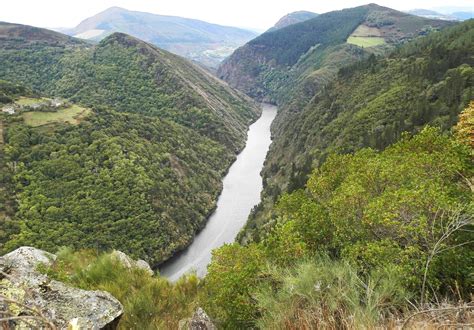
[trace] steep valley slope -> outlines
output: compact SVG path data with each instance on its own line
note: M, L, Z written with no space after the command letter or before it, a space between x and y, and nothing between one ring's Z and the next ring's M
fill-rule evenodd
M308 176L314 168L318 168L331 153L349 153L364 147L382 149L398 140L404 131L416 132L428 123L448 131L457 120L457 115L467 104L472 97L472 21L447 29L453 23L421 18L371 4L366 6L324 14L304 22L262 35L236 51L219 69L219 76L251 96L279 104L279 112L272 126L273 141L263 170L264 186L261 203L255 210L241 236L243 241L260 239L269 229L264 229L271 220L274 204L283 193L304 187ZM348 43L350 36L380 40L384 43L369 47ZM393 52L401 43L405 45ZM408 42L418 35L417 40Z
M61 111L23 108L12 115L1 113L4 142L2 146L2 187L6 188L3 194L0 213L2 225L1 249L10 250L20 245L33 245L53 252L60 246L67 245L76 248L120 249L156 265L187 245L215 206L217 196L221 189L221 179L237 153L244 146L248 125L257 118L260 110L249 98L229 87L202 69L179 57L125 34L113 34L95 46L51 31L25 26L2 23L0 27L0 78L11 81L0 84L3 103L26 103L32 98L61 98L90 110L85 118L66 123L60 121L33 126L25 120L27 114L53 111L48 116L61 116Z

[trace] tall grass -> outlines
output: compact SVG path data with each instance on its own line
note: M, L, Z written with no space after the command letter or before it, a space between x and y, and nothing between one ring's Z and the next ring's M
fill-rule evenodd
M141 269L128 269L109 254L98 255L92 251L85 251L73 252L67 248L58 252L58 258L52 267L42 270L52 277L78 287L89 290L100 290L107 291L119 300L124 305L124 313L119 324L119 329L174 329L178 328L179 321L192 315L196 307L196 300L199 284L199 280L196 275L190 275L182 278L175 283L171 283L166 279L159 276L151 276L145 271Z
M404 307L408 294L403 288L400 280L393 269L374 270L367 278L362 277L347 263L340 261L332 261L327 258L323 257L317 260L306 261L291 269L285 269L270 267L268 276L273 279L257 293L256 298L263 315L257 322L257 326L262 329L335 329L374 328L385 320L400 312Z

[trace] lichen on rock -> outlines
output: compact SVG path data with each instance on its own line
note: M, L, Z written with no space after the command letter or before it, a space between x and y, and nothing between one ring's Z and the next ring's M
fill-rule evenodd
M216 330L217 328L213 323L210 318L203 309L199 307L191 318L186 319L179 321L179 330Z
M123 308L120 302L107 292L99 291L89 291L71 287L61 282L51 279L37 270L38 266L42 264L49 266L56 259L55 255L30 247L22 247L0 258L0 310L14 318L23 316L34 317L23 320L13 319L0 325L7 328L21 328L29 327L42 328L54 326L60 329L98 329L106 327L113 330L116 326L123 312ZM23 323L27 320L30 324Z

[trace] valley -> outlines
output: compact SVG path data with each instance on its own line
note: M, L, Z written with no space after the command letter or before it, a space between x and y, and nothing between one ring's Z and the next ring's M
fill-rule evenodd
M56 31L21 24L0 22L0 286L0 327L7 329L39 328L182 329L434 329L467 328L474 322L473 294L474 172L474 20L456 21L423 9L414 11L417 16L373 3L339 10L289 11L261 34L197 20L112 7L82 21L76 28ZM270 9L257 15L270 15Z
M262 115L249 129L246 146L229 169L223 181L223 190L217 201L216 209L209 218L204 229L197 234L191 245L160 267L160 274L175 281L187 273L195 271L198 276L204 277L207 271L207 267L211 260L211 254L213 250L227 243L232 243L246 222L251 210L259 202L262 185L260 175L268 148L271 142L270 135L270 126L278 110L274 106L263 104Z

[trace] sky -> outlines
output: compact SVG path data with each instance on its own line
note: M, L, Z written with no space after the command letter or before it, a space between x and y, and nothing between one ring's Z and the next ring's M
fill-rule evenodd
M210 0L82 0L78 1L62 0L0 0L0 21L5 21L49 28L68 27L74 27L84 19L113 6L118 6L131 10L144 11L164 15L172 15L198 19L217 24L256 29L262 31L272 26L281 17L290 12L301 10L305 10L322 13L334 10L362 5L375 0L333 0L329 1L315 0ZM474 10L473 0L403 0L393 1L379 0L377 4L400 10L406 10L418 8L429 9L446 6L462 7Z

